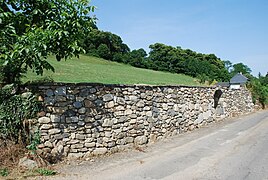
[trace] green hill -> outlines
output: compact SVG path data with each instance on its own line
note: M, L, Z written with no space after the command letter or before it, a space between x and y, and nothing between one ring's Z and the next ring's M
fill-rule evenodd
M56 82L70 82L74 83L85 82L92 82L110 84L139 84L162 85L173 85L177 84L184 85L198 85L197 81L193 78L185 75L179 74L174 74L170 73L138 68L132 67L133 66L118 63L104 60L99 58L83 55L81 55L79 59L75 58L60 62L56 61L54 57L50 57L48 60L53 66L55 69L55 73L49 71L45 71L43 77L35 75L33 72L29 72L24 79L23 77L23 82L44 79L42 78L47 77L51 78Z

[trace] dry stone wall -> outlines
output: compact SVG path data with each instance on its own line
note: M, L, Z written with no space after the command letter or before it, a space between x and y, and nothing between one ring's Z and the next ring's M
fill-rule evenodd
M56 156L80 157L84 156L101 155L107 153L112 153L136 146L140 146L174 135L193 130L211 122L249 112L253 111L253 106L250 93L245 89L236 90L220 89L223 93L216 108L214 108L214 94L217 89L216 87L196 87L174 86L136 86L114 85L90 84L47 84L38 87L44 107L43 116L38 119L42 144L39 145L39 151Z

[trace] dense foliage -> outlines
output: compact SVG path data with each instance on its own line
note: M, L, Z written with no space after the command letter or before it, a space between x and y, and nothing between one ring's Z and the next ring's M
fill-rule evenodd
M150 56L148 57L149 63L150 68L157 70L168 71L175 73L181 73L195 77L202 77L206 80L212 80L225 81L229 79L229 75L224 65L224 62L213 54L203 54L195 52L189 49L183 49L180 47L175 47L169 46L162 44L157 43L150 46Z
M123 62L123 56L129 52L130 51L129 47L125 44L124 44L122 40L119 36L112 33L108 32L101 31L97 29L93 29L92 31L87 34L82 42L82 46L85 50L87 54L103 58L109 60L113 60L119 62Z
M74 55L77 56L82 52L82 48L78 44L90 30L94 23L94 18L89 17L89 13L94 10L94 7L89 6L89 0L59 0L55 1L49 0L40 0L36 1L26 0L0 0L0 39L1 43L0 50L0 72L1 82L8 83L18 82L23 73L25 73L30 68L38 74L42 74L44 69L54 70L52 66L46 61L47 56L51 54L55 55L58 61L65 57L65 59Z
M252 95L254 103L260 103L263 109L264 108L265 108L268 103L268 74L267 72L266 76L261 76L263 75L259 74L258 78L252 78L248 86L252 93Z
M32 93L28 92L22 94L18 94L17 91L16 87L13 85L7 85L1 89L0 90L0 138L5 139L9 139L14 141L18 143L19 139L25 142L29 137L28 137L28 133L25 125L23 124L25 119L26 120L35 117L36 117L36 115L39 110L38 101L37 103L36 98Z

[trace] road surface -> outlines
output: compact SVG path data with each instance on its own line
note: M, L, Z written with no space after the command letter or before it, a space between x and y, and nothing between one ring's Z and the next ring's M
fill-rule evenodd
M168 179L166 180L184 179L182 180L201 179L207 180L224 179L236 180L243 179L250 179L254 180L263 179L268 179L268 111L259 111L259 112L237 118L226 120L195 131L167 139L150 145L142 151L136 150L116 154L103 158L96 158L95 160L76 162L72 162L68 165L59 165L57 170L60 174L50 179L88 179L99 180L103 179L120 180L124 180L128 179L135 180Z

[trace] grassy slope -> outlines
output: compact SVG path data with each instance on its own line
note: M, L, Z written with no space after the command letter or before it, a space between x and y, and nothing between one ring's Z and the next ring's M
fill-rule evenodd
M198 85L194 78L185 75L168 73L164 72L154 71L145 69L137 68L127 65L114 62L108 61L98 58L87 56L81 55L79 59L75 58L65 61L57 62L52 56L48 60L53 66L55 69L55 73L47 71L44 72L44 77L37 76L31 72L28 73L26 78L23 79L23 81L30 81L40 79L46 77L51 77L56 82L93 82L109 84L140 84L163 85L173 85L177 84L188 85Z

